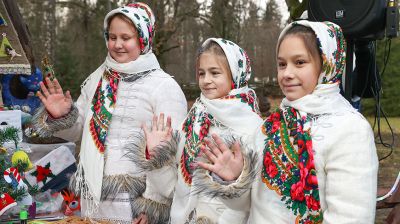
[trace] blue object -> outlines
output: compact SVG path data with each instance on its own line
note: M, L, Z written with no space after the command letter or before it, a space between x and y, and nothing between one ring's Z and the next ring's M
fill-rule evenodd
M41 106L41 102L39 98L35 95L35 91L25 89L25 91L27 94L26 96L22 98L14 96L11 91L11 83L12 79L16 76L13 74L6 74L8 75L3 75L1 81L3 102L4 106L9 107L14 109L18 109L27 113L32 114L36 111L35 110ZM23 92L24 90L22 89L21 92ZM26 86L22 86L22 88L23 88Z
M20 75L19 78L20 81L24 87L30 91L36 92L36 91L40 90L40 83L43 79L43 76L41 71L39 70L41 69L36 68L34 73L30 75Z

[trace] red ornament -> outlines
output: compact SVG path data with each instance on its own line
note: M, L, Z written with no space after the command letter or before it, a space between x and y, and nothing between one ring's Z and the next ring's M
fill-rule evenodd
M48 176L52 178L56 176L52 173L52 172L50 168L50 163L51 162L47 163L45 167L38 165L36 166L36 170L31 174L35 176L38 183L42 181L43 181L43 184L46 184Z
M13 198L7 193L4 193L0 195L0 216L7 210L12 207L16 206L17 204Z

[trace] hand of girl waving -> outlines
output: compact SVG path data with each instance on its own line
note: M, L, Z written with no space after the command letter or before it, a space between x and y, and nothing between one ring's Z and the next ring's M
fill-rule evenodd
M154 148L164 142L171 140L172 136L171 117L169 116L167 117L166 124L164 124L164 115L162 112L159 117L158 119L157 114L153 116L152 126L150 130L148 129L146 125L143 124L142 127L143 128L146 140L146 146L150 155L154 154L153 153Z
M37 92L37 95L40 99L48 113L50 113L52 117L57 118L64 116L70 112L72 105L72 100L69 90L64 94L62 89L57 79L51 80L49 78L45 78L46 85L42 82L40 82L41 92Z
M218 135L212 133L212 137L216 143L211 142L208 138L204 141L209 149L204 146L203 145L202 150L213 164L211 164L200 162L197 163L199 166L214 173L224 180L229 181L236 180L240 175L243 169L244 165L243 157L241 151L239 143L237 141L233 144L231 149L226 145Z

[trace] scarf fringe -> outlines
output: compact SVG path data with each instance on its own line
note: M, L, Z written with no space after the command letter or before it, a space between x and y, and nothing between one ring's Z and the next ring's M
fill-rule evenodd
M173 199L169 200L167 204L163 204L143 197L138 197L133 200L131 204L132 212L132 217L136 217L140 214L142 213L147 214L148 220L148 224L163 224L168 223L168 222L170 215L170 211L172 200Z
M162 142L154 149L154 153L150 159L146 159L145 148L146 150L146 142L145 138L143 134L137 135L138 141L133 141L139 143L132 143L129 145L128 152L125 156L134 163L135 163L137 167L139 172L147 172L163 168L165 166L171 166L176 167L176 156L179 140L180 142L180 135L176 130L172 135L171 141L166 141Z
M76 172L71 179L70 184L70 188L75 194L80 195L81 199L85 199L80 201L82 202L80 203L85 203L87 209L86 210L84 216L89 217L87 218L91 219L93 214L98 213L98 210L100 202L95 200L94 201L93 194L90 190L86 181L84 178L84 172L83 167L81 163L79 163Z
M35 112L35 114L32 119L33 131L37 133L40 137L51 137L55 132L67 129L73 126L78 118L79 114L78 108L74 105L72 105L71 111L66 115L60 118L56 119L52 118L43 105Z
M241 148L244 159L244 165L242 173L238 180L232 183L226 182L217 179L219 178L214 178L210 175L209 171L201 168L196 169L193 175L193 185L192 185L195 189L192 193L201 195L212 198L232 199L239 197L249 190L257 175L257 166L258 156L256 152L248 148L241 142L240 143ZM205 157L199 158L208 161Z

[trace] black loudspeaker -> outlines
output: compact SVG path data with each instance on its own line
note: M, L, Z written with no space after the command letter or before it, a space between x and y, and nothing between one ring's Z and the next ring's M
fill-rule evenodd
M385 26L386 22L386 0L309 0L308 11L308 19L314 21L330 21L339 25L342 29L347 40L348 39L380 39L384 37Z
M397 2L393 0L392 0L388 2L388 4L386 16L386 37L391 38L396 37L398 36L399 26L399 11L397 6Z

